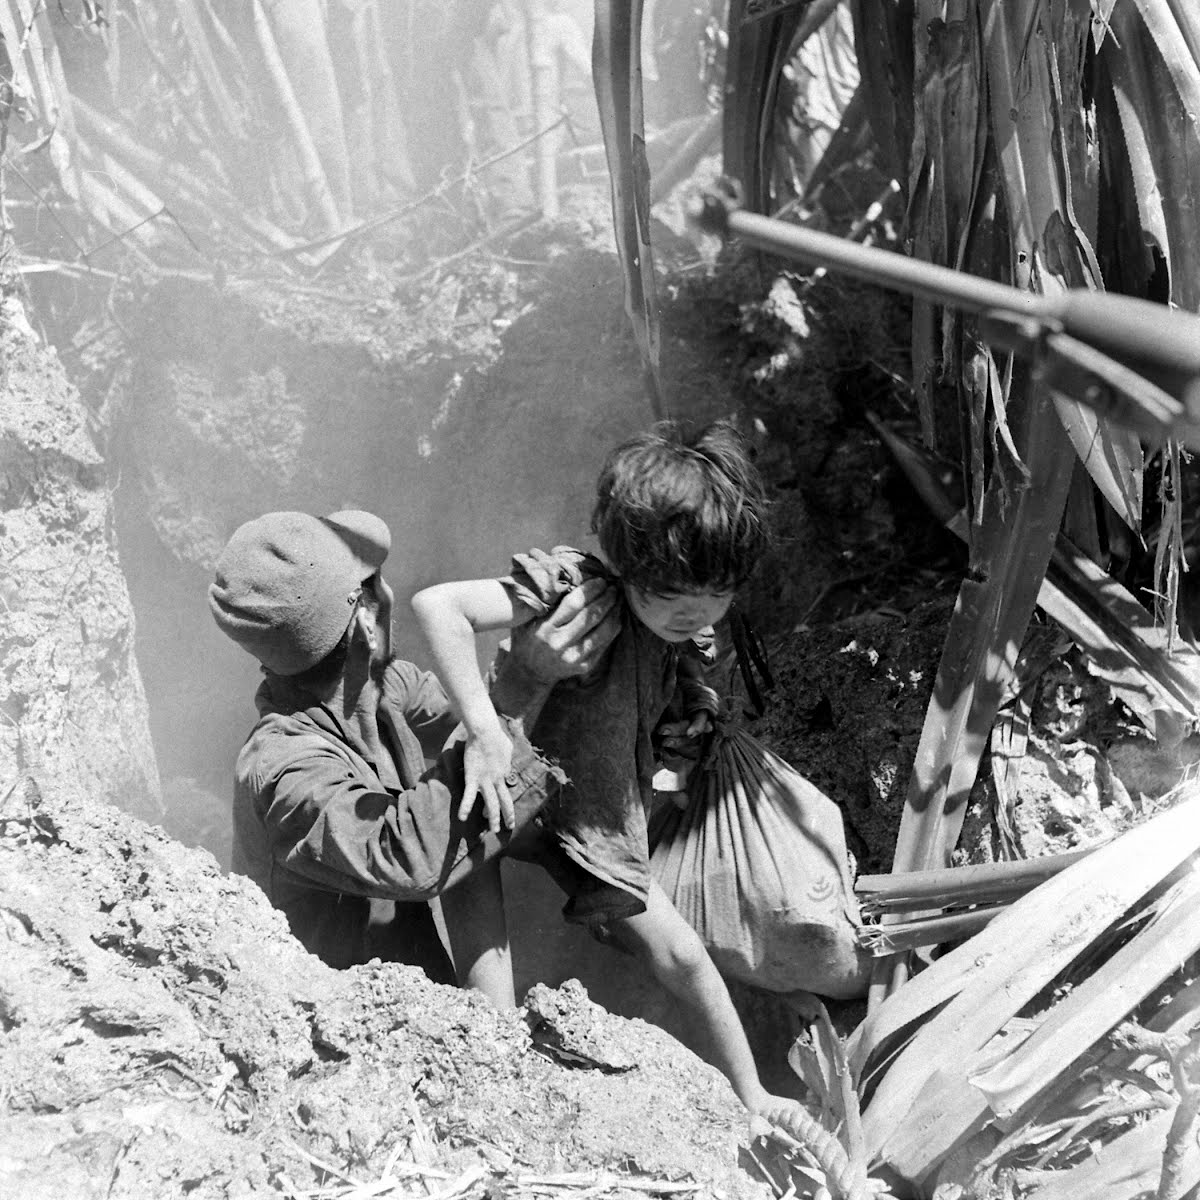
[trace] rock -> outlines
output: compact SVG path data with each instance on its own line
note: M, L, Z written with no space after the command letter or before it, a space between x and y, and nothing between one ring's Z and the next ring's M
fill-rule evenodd
M610 1018L597 1006L591 1003L585 990L578 980L568 980L557 991L539 983L530 990L524 1000L525 1016L530 1028L535 1046L547 1050L551 1056L564 1063L614 1073L634 1070L637 1064L623 1049L609 1027L606 1037L605 1021Z

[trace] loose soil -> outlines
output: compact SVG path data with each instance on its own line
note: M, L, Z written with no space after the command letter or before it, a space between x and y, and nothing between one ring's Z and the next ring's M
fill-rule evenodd
M0 991L0 1066L5 1103L0 1122L0 1194L22 1198L287 1195L349 1181L369 1185L401 1170L445 1188L470 1178L487 1180L491 1196L527 1195L527 1177L601 1173L616 1180L601 1195L646 1195L644 1183L692 1180L706 1194L750 1198L769 1194L737 1161L747 1137L745 1116L724 1079L659 1029L609 1016L575 987L534 992L522 1012L499 1012L473 994L434 985L417 970L388 963L337 973L305 953L254 884L221 873L209 853L181 846L157 830L35 773L7 797L0 822L0 929L5 945Z

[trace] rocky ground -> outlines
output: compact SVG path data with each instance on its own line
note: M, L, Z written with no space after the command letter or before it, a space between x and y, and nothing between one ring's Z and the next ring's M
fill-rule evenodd
M609 1016L575 987L535 990L520 1012L501 1013L471 994L431 984L417 970L387 964L336 973L304 952L253 884L221 873L212 857L37 773L9 788L0 815L0 910L4 967L0 977L0 1064L4 1109L0 1122L0 1195L23 1198L294 1195L373 1194L367 1187L392 1179L402 1195L452 1195L485 1181L490 1197L550 1194L647 1195L686 1181L700 1194L751 1198L768 1192L738 1161L748 1142L745 1115L724 1080L659 1029Z

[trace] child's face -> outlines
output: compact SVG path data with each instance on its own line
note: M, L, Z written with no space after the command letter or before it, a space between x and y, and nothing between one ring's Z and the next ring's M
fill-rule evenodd
M681 643L722 618L728 610L734 597L734 591L686 591L663 593L650 592L626 583L623 590L634 616L655 635L670 643Z

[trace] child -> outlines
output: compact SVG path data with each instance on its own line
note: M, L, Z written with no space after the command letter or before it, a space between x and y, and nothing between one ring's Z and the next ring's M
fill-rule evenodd
M556 685L530 737L566 771L572 785L542 813L543 841L530 856L546 867L569 896L564 916L642 958L706 1036L715 1059L748 1109L766 1115L787 1103L769 1095L758 1080L746 1038L722 980L701 942L650 875L647 823L655 764L652 736L680 684L689 735L708 729L708 689L696 685L700 663L697 643L729 609L735 590L749 576L767 541L762 484L734 427L719 422L692 436L667 423L616 448L601 471L592 523L606 561L566 547L517 557L509 578L440 584L415 595L412 605L435 658L436 670L467 731L463 809L468 814L478 792L494 829L512 821L505 781L511 750L476 663L475 635L482 631L516 627L549 610L580 580L599 574L618 579L626 603L623 625L605 660L587 677ZM466 893L460 887L444 895L459 921L476 921L479 960L463 973L501 1005L514 1002L497 869L484 896L481 875Z

